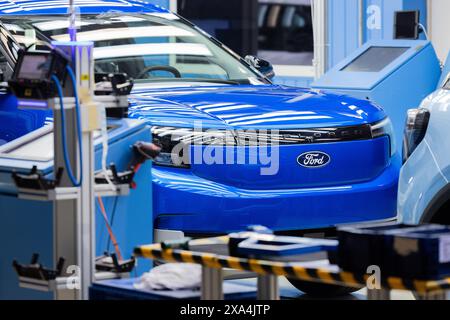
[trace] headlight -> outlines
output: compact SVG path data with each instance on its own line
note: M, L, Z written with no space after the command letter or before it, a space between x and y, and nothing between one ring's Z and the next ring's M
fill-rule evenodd
M199 130L188 128L162 127L152 127L152 131L153 143L161 147L160 155L152 162L157 165L178 167L181 168L190 168L189 146L194 144L199 145L236 145L235 137L233 135L231 131L223 130Z
M381 121L378 122L371 125L372 137L373 138L375 138L383 136L388 136L390 141L390 153L391 157L395 154L396 150L396 141L393 127L391 122L389 118L387 117Z
M407 116L404 134L403 143L403 162L406 162L407 160L418 146L423 140L425 136L428 126L430 117L430 113L428 110L421 108L417 109L411 109L407 111Z

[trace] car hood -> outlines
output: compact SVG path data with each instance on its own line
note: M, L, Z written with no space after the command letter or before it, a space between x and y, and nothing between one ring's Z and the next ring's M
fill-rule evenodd
M381 108L368 101L355 99L347 96L333 94L321 91L296 88L274 85L234 85L212 86L192 86L163 88L147 87L134 90L130 98L130 117L147 119L152 125L158 125L182 127L202 126L209 128L254 129L260 128L271 129L307 128L335 126L349 126L377 122L386 116Z

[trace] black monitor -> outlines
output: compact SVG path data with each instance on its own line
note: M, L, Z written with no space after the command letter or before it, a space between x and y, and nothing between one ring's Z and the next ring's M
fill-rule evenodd
M64 82L66 71L66 66L68 62L67 58L59 51L55 50L47 51L32 51L20 50L18 54L19 56L12 77L8 82L11 90L18 98L27 99L47 99L56 96L56 89L52 79L53 74L57 77L60 82Z
M394 39L411 39L416 40L419 36L419 23L420 14L418 10L414 11L399 11L395 12L394 33Z
M33 54L24 55L22 59L20 65L19 63L20 68L16 76L21 79L34 80L44 80L49 77L50 70L51 64L50 53L37 53Z

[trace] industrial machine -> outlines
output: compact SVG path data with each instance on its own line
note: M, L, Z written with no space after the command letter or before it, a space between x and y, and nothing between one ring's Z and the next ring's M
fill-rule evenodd
M135 260L131 256L133 246L143 242L151 242L153 226L150 165L145 162L158 154L159 149L150 143L150 129L144 121L120 118L128 110L128 96L133 86L133 81L123 74L94 74L93 42L75 42L75 24L71 23L71 42L55 42L45 51L32 50L31 46L18 52L18 60L12 76L4 90L10 90L17 98L17 108L23 110L43 109L52 111L54 120L40 128L0 146L0 203L2 223L0 227L0 240L11 245L4 247L0 264L0 298L51 298L50 294L38 294L17 287L53 292L56 299L87 299L89 287L95 280L125 277L135 268ZM114 115L116 119L107 119L105 114ZM141 271L148 270L150 265L143 265ZM114 247L114 253L109 252L110 247Z
M439 62L431 42L422 40L382 40L368 42L335 66L322 77L312 84L312 88L350 95L357 98L370 100L382 107L391 119L395 130L397 150L401 148L406 111L419 105L423 99L436 89L441 73Z
M0 148L0 217L3 221L0 225L0 238L3 243L11 244L2 248L2 258L0 262L0 299L38 299L51 298L53 294L20 288L12 263L14 259L22 263L28 262L34 253L39 253L41 263L50 269L60 257L55 253L53 227L55 220L53 213L56 208L55 202L35 200L20 193L13 180L12 173L28 174L33 167L46 179L53 177L53 125L50 124L10 143L6 144ZM152 218L151 175L151 165L148 161L138 171L133 180L137 187L129 192L128 196L103 198L105 209L124 257L129 258L135 245L142 243L152 242L153 223ZM108 139L109 149L108 162L114 163L119 170L125 170L130 162L136 157L131 146L138 141L147 141L151 138L149 129L144 123L129 119L115 120L111 118L108 122ZM99 256L113 249L100 209L97 207L95 218L95 255ZM100 135L96 132L94 141L95 149L95 169L101 168L102 143ZM137 274L149 269L151 264L144 261L137 266ZM60 233L69 232L69 226ZM72 264L66 261L65 268ZM63 255L67 260L67 255Z

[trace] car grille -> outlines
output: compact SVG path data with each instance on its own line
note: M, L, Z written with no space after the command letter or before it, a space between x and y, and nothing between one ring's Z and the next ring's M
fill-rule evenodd
M175 142L181 142L187 144L214 145L228 145L232 146L249 145L266 145L270 144L289 145L293 145L317 143L329 143L346 141L363 140L372 139L371 126L368 124L366 125L339 127L299 129L279 130L197 130L186 128L164 127L158 126L152 127L153 138L156 142L173 144Z

